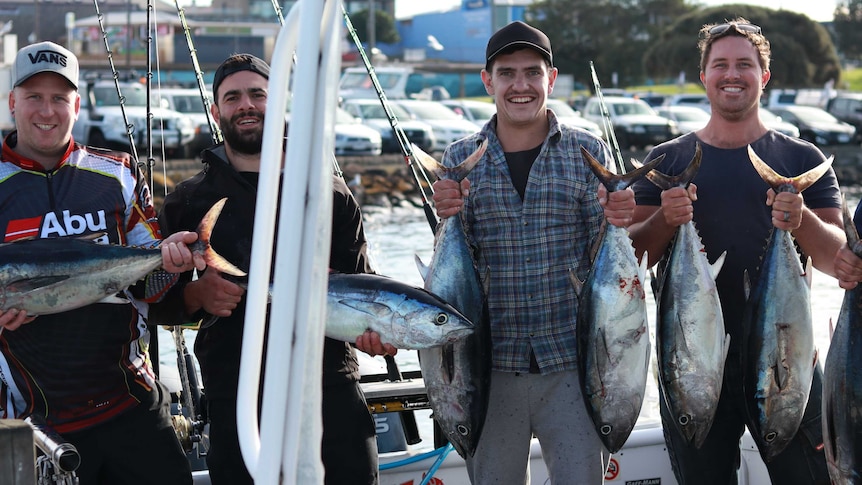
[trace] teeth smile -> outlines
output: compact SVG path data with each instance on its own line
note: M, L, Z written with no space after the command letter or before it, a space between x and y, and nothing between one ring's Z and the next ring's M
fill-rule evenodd
M37 128L41 129L42 130L50 130L53 126L54 125L46 124L36 124Z
M743 89L736 87L726 87L722 89L725 91L735 93L743 91L741 90Z

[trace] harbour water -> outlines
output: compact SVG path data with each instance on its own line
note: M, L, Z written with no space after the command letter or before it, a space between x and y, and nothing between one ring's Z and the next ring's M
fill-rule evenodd
M422 280L415 262L417 256L426 264L430 263L433 252L433 235L422 210L405 201L401 206L391 207L367 206L363 207L366 236L369 242L369 252L376 272L416 286L422 286ZM815 270L812 279L812 290L811 297L814 322L814 336L822 366L828 350L830 335L830 322L836 322L844 294L835 279ZM433 437L429 411L416 411L422 442L415 446L420 449L433 447ZM641 415L650 418L658 418L658 394L656 380L650 379ZM176 366L176 355L170 334L160 328L160 361L162 365ZM402 350L394 357L402 372L419 369L416 351ZM651 327L652 354L655 361L654 343L655 303L651 292L647 295L648 315ZM846 190L850 208L855 208L859 200L859 192L855 190ZM186 343L191 349L195 332L185 331ZM385 369L385 362L379 356L375 360L381 369Z

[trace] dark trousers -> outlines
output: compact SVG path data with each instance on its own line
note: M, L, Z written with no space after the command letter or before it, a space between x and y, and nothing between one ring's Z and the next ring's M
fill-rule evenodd
M705 441L700 450L688 445L685 440L676 430L660 389L660 407L665 439L676 479L680 485L737 485L737 470L741 464L739 441L743 434L748 421L742 387L743 378L739 359L728 356L721 396L714 421ZM799 431L794 438L783 451L766 464L772 484L789 485L830 484L823 445L821 417L822 383L822 371L818 362L816 367L808 402Z
M369 411L363 394L358 383L351 383L323 387L323 430L322 459L325 471L325 485L376 485L378 481L378 453L374 421Z
M326 485L376 485L378 481L378 457L374 422L358 384L347 384L324 387L322 398L323 422L322 453ZM236 420L235 399L213 399L208 402L210 446L207 458L207 464L212 485L253 485L253 481L246 468L239 447Z
M169 402L164 388L160 386L153 392L159 396L155 404L141 404L106 423L78 432L64 434L63 438L75 445L81 457L81 464L76 472L80 485L190 485L192 481L190 464L177 438L171 423Z

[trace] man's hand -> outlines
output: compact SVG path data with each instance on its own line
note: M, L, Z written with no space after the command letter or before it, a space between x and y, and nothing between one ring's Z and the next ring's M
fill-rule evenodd
M398 349L391 345L382 343L379 334L372 331L368 330L358 337L355 342L356 348L372 356L383 355L388 355L392 356L396 355Z
M245 291L241 286L225 279L214 268L209 268L196 280L188 283L184 289L184 297L187 314L192 315L202 308L209 314L220 317L229 317L240 301Z
M456 215L463 209L463 199L469 195L470 183L468 179L464 179L459 183L453 180L445 179L440 179L433 183L432 188L434 192L432 197L437 215L443 219Z
M188 244L194 243L198 237L196 232L182 231L171 235L162 241L161 245L162 259L162 266L165 271L172 273L182 273L196 268L201 271L207 267L202 255L195 254L189 249Z

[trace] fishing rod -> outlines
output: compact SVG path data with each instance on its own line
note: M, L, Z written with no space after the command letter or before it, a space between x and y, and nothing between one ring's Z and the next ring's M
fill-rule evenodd
M283 10L277 0L272 0L271 3L273 7L278 21L280 26L284 27L284 18L282 14ZM343 173L337 160L334 153L330 153L330 160L333 167L333 173L339 178L343 179ZM297 62L296 53L294 52L292 55L292 64L295 69Z
M146 112L146 133L145 138L147 146L147 152L146 171L150 188L154 187L154 180L153 169L155 165L155 161L153 156L152 139L152 133L153 115L151 107L152 52L152 44L151 13L153 10L152 0L148 0L147 5L147 33L146 56L146 103L147 107Z
M415 163L416 159L411 144L403 130L398 123L397 119L390 107L386 96L381 86L374 70L343 4L341 6L344 18L348 31L358 50L377 94L397 139L407 165L410 169L421 195L424 211L432 231L436 233L438 221L430 206L429 201L417 172L417 167L427 185L431 188L431 184L422 168Z
M614 153L615 162L620 174L624 174L626 171L619 144L616 138L607 106L604 100L600 85L593 61L589 61L590 69L596 95L599 100L599 104L602 115L603 128L608 135L608 141L610 146Z
M136 165L140 166L137 153L133 132L134 126L129 123L125 108L125 97L122 95L119 83L119 75L113 60L113 51L110 46L108 39L108 35L103 24L103 15L99 9L98 0L94 0L95 9L100 30L107 53L108 60L112 74L116 90L118 94L120 111L125 125L127 135L129 139L130 153L132 160Z
M202 71L196 53L197 51L194 45L189 26L185 17L184 9L179 5L178 0L174 1L181 24L184 32L198 87L205 110L205 114L209 125L212 139L215 144L222 143L223 137L220 128L212 116L211 109L212 103L211 99L206 93L206 89Z

